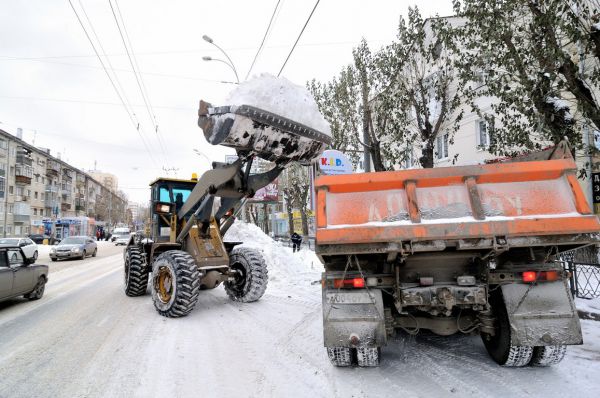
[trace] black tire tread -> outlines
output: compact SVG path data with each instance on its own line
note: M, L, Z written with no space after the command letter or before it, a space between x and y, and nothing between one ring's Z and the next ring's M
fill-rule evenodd
M149 272L148 271L142 251L136 247L131 247L127 249L125 263L125 293L127 296L134 297L145 295L147 289ZM129 278L127 278L127 261L129 261Z
M352 360L351 349L348 347L327 347L328 356L332 365L339 367L347 367L352 365Z
M171 306L166 310L159 309L156 305L156 300L158 300L154 291L154 286L152 286L153 292L153 301L155 301L155 308L159 314L166 317L175 318L187 316L194 308L198 299L200 287L201 274L194 259L189 253L179 250L171 250L163 253L156 259L155 264L161 260L165 260L169 262L174 266L176 287L175 296ZM153 269L153 274L157 271Z
M533 348L533 355L531 360L530 365L539 367L543 367L555 365L561 362L565 355L567 346L565 345L554 345L552 346L537 346Z
M246 269L246 282L244 286L241 290L234 283L228 282L224 282L224 287L227 294L232 300L246 303L259 300L265 293L268 283L268 271L266 263L260 251L256 249L245 247L236 247L230 254L230 264L239 263L243 265Z

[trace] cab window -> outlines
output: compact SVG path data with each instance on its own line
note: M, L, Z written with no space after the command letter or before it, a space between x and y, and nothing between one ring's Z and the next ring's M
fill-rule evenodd
M7 259L6 255L6 251L0 251L0 268L7 267L8 267Z

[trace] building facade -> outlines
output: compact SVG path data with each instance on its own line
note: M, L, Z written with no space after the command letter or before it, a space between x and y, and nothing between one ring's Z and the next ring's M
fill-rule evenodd
M19 132L14 136L0 129L0 237L24 236L37 233L51 235L61 238L74 235L94 235L98 226L110 226L125 221L126 200L88 174L51 155L49 150L35 147L23 141Z

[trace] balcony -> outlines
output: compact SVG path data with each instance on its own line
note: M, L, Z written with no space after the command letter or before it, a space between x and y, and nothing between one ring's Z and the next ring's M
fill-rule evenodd
M71 204L69 203L61 203L61 211L66 212L64 211L69 211L71 208Z
M46 174L47 176L52 178L53 177L55 178L59 176L60 170L60 164L57 162L53 160L48 160L46 164Z
M72 170L67 169L63 169L62 178L63 182L72 182L73 178L73 174Z
M80 196L75 198L75 210L78 211L85 211L86 207L85 198L82 196Z
M29 204L27 203L18 202L14 204L13 217L14 222L28 222L30 219L31 209Z
M46 185L45 190L45 192L50 193L57 194L58 192L58 187L53 185Z
M76 186L79 188L85 188L86 177L82 174L79 174L79 172L76 176Z
M26 195L16 195L15 197L15 201L18 202L29 202L30 200L30 196Z
M49 197L51 198L46 197L44 204L46 208L55 208L58 204L56 197Z
M31 151L22 146L18 146L16 150L16 159L15 161L17 165L23 165L32 166L33 162L33 160L31 156Z
M33 170L32 166L23 164L17 164L15 167L15 184L21 184L26 185L30 184L33 176Z

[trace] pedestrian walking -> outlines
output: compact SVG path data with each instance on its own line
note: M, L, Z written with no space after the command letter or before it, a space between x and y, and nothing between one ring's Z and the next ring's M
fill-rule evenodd
M302 241L302 236L295 232L293 232L292 236L291 234L291 239L293 247L293 252L300 251L300 249Z
M96 235L97 241L100 241L101 239L101 233L99 229L96 231Z

